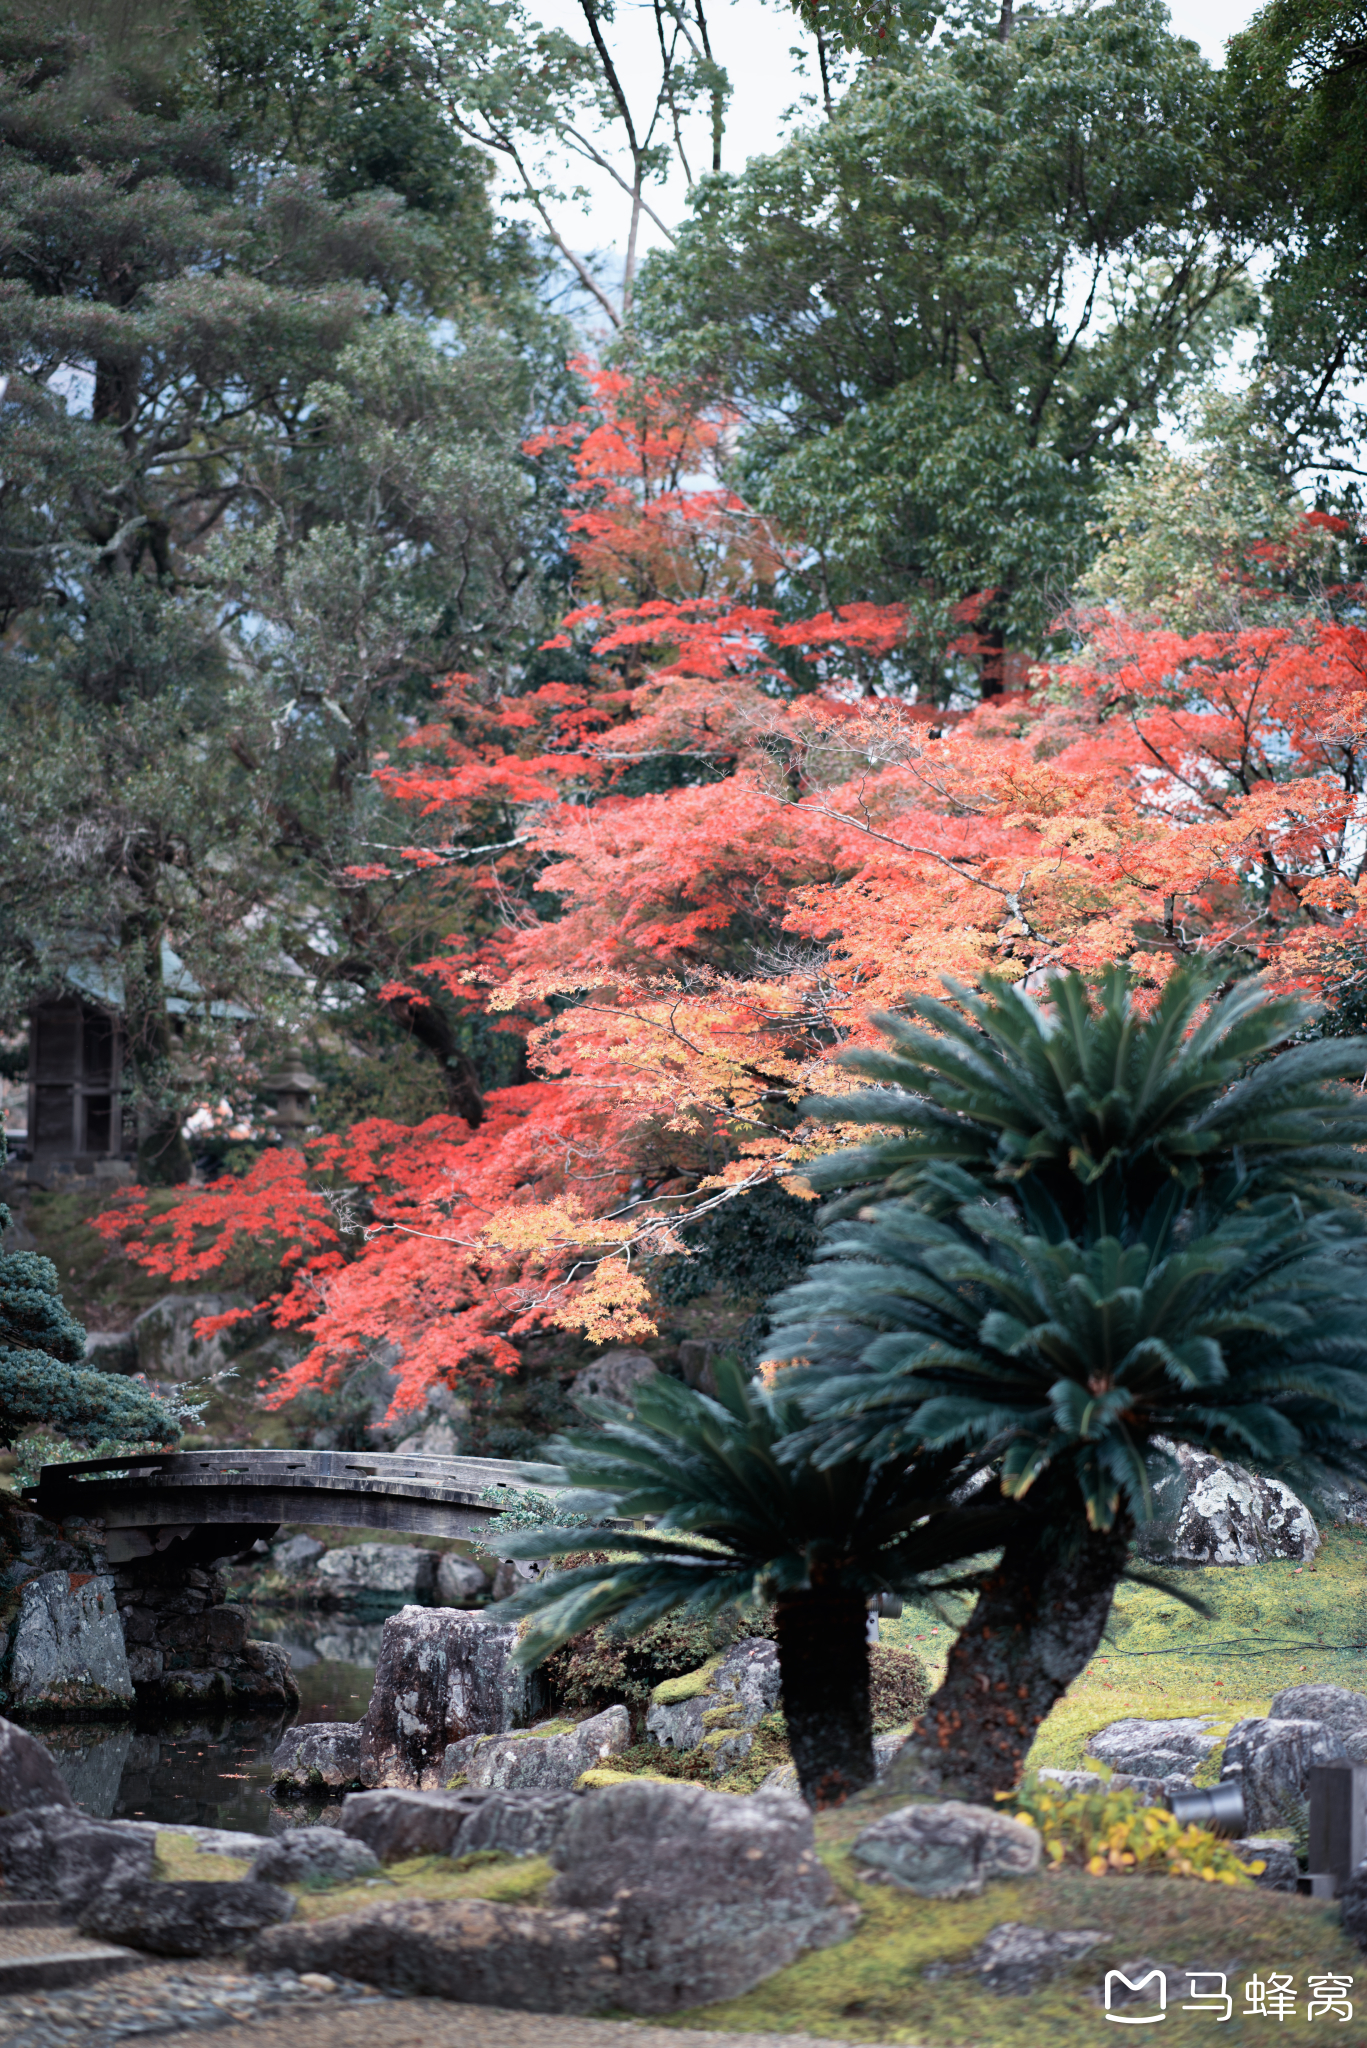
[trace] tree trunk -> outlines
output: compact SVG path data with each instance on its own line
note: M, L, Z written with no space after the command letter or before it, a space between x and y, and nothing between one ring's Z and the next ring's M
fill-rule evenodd
M1039 1724L1096 1651L1128 1555L1133 1523L1123 1515L1107 1533L1084 1529L1074 1543L1060 1542L1061 1516L1038 1515L1024 1525L981 1590L970 1619L952 1647L944 1680L928 1705L917 1732L896 1759L887 1782L889 1790L940 1789L983 1802L1016 1786Z
M171 1079L172 1040L161 962L161 923L150 909L126 918L123 925L121 951L124 960L125 1026L135 1089L138 1182L145 1186L178 1185L190 1180L193 1159L182 1132L184 1110Z
M816 1589L780 1597L776 1603L777 1643L785 1724L803 1798L816 1809L837 1805L875 1779L867 1631L867 1603L862 1595Z

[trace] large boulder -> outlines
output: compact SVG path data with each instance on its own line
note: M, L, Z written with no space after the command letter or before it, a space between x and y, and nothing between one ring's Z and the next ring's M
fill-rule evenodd
M287 1732L272 1756L272 1784L282 1790L340 1794L365 1783L362 1771L362 1747L363 1723L298 1724Z
M195 1334L194 1325L203 1318L220 1315L240 1303L227 1295L207 1294L190 1296L171 1295L152 1305L135 1319L129 1335L136 1352L137 1369L153 1381L194 1381L224 1369L228 1362L221 1332L203 1339Z
M452 1854L463 1823L479 1807L483 1794L434 1790L392 1789L353 1793L342 1802L341 1829L347 1836L365 1844L381 1863L400 1861L416 1856Z
M630 1738L629 1716L626 1707L617 1704L570 1729L543 1733L535 1729L488 1736L472 1736L446 1749L442 1776L448 1781L462 1772L471 1788L551 1791L572 1789L584 1771L601 1766L609 1757L627 1748Z
M1112 1934L1092 1929L1051 1931L1006 1921L993 1928L963 1964L942 1963L929 1965L923 1974L932 1980L953 1976L976 1975L984 1987L998 1995L1024 1995L1073 1967L1099 1945L1112 1941Z
M1217 1724L1209 1717L1163 1720L1123 1719L1112 1723L1091 1735L1085 1745L1085 1753L1111 1766L1114 1771L1131 1776L1161 1778L1176 1773L1188 1775L1213 1752L1218 1743L1218 1735L1212 1731Z
M688 1752L705 1744L714 1754L715 1768L720 1772L730 1760L746 1755L754 1741L751 1731L766 1713L776 1710L782 1693L775 1643L769 1639L748 1637L695 1672L656 1687L646 1719L647 1737L662 1746Z
M1348 1764L1351 1760L1344 1744L1334 1729L1312 1720L1253 1718L1237 1723L1226 1740L1221 1782L1234 1779L1242 1786L1245 1806L1245 1826L1249 1835L1282 1828L1298 1829L1304 1822L1308 1806L1310 1768L1319 1765Z
M434 1588L438 1560L435 1552L408 1545L371 1542L337 1547L317 1559L313 1573L324 1593L338 1599L397 1598L420 1600L430 1596Z
M159 1955L191 1957L224 1953L237 1948L263 1928L290 1919L295 1908L291 1895L276 1885L249 1881L201 1881L179 1882L135 1881L110 1883L86 1900L79 1915L80 1930L89 1936Z
M1311 1721L1330 1729L1338 1736L1353 1764L1367 1764L1367 1695L1334 1685L1312 1684L1288 1687L1275 1695L1269 1707L1269 1718Z
M863 1828L854 1840L852 1857L887 1882L925 1897L950 1898L979 1893L988 1880L1029 1876L1039 1868L1041 1845L1038 1831L989 1808L965 1802L947 1801L905 1806Z
M435 1594L438 1605L455 1608L467 1608L490 1593L490 1580L482 1568L471 1558L455 1551L440 1556L436 1571Z
M445 1904L418 1902L384 1904L305 1925L273 1928L261 1935L247 1951L247 1965L258 1972L292 1971L333 1974L360 1980L395 1993L524 2011L585 2014L622 2004L615 1915L610 1912L543 1911L477 1898Z
M737 1797L682 1783L640 1779L608 1786L575 1802L550 1856L559 1873L548 1894L550 1904L596 1915L612 1912L618 1919L620 1968L616 2002L632 2012L661 2013L738 1996L812 1947L825 1947L846 1937L858 1912L843 1903L815 1850L811 1815L800 1801L784 1795Z
M629 1407L641 1385L657 1377L657 1368L651 1356L638 1348L620 1347L604 1353L595 1361L575 1374L570 1397L577 1401L584 1398L607 1401Z
M456 1858L485 1850L518 1856L550 1855L577 1803L574 1793L494 1790L484 1794L462 1820L450 1848Z
M0 1718L0 1818L42 1807L73 1808L74 1801L62 1774L44 1744L7 1719Z
M474 1734L501 1733L534 1720L541 1687L537 1675L518 1668L513 1659L517 1633L515 1625L495 1623L482 1613L408 1606L386 1619L371 1701L363 1724L362 1773L368 1785L437 1788L443 1781L443 1761L448 1746Z
M378 1873L381 1863L367 1844L335 1827L297 1827L269 1840L254 1856L248 1875L254 1882L281 1885L296 1883L319 1884L349 1882Z
M16 1707L86 1713L126 1709L135 1698L112 1576L51 1570L22 1584L18 1617L11 1632L7 1682L9 1702Z
M1154 1563L1237 1566L1282 1559L1311 1560L1320 1548L1320 1537L1307 1507L1283 1484L1186 1446L1169 1447L1170 1467L1154 1483L1155 1517L1139 1531L1138 1549Z
M156 1828L91 1820L66 1803L25 1809L0 1820L0 1868L8 1898L54 1900L66 1906L78 1907L107 1884L122 1888L152 1879Z
M277 1540L269 1549L272 1569L284 1578L293 1579L312 1575L318 1561L327 1554L326 1545L304 1533Z
M1298 1858L1292 1842L1282 1837L1251 1836L1231 1840L1227 1845L1244 1864L1262 1863L1263 1869L1254 1874L1254 1881L1259 1887L1290 1893L1297 1892L1300 1872Z

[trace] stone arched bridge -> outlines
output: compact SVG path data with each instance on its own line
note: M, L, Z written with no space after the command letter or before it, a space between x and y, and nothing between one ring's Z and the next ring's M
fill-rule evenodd
M104 1523L105 1548L112 1564L150 1554L194 1535L200 1550L214 1547L209 1532L222 1529L219 1553L246 1547L284 1522L377 1529L471 1539L500 1509L482 1497L488 1489L526 1486L515 1463L500 1460L326 1451L253 1450L167 1453L116 1457L45 1466L27 1498L40 1514L59 1523L74 1518Z

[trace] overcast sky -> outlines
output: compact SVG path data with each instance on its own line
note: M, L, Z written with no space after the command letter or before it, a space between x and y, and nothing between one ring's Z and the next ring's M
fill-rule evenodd
M707 11L714 51L733 83L722 168L738 171L749 157L770 152L781 141L787 115L803 116L802 101L816 91L812 45L793 10L779 0L713 0ZM647 111L659 72L653 9L646 0L619 0L614 41L634 112ZM586 167L572 179L589 187L592 195L586 208L565 207L562 214L567 238L580 250L622 249L627 227L626 201L603 174ZM1171 11L1174 29L1196 41L1213 64L1222 63L1225 41L1243 26L1255 10L1256 0L1174 0ZM582 40L584 19L575 0L533 0L533 12ZM651 189L649 202L668 224L687 212L686 182L678 170L666 186ZM685 142L695 174L711 160L706 113L698 113L685 129ZM664 237L646 221L642 249L658 245Z

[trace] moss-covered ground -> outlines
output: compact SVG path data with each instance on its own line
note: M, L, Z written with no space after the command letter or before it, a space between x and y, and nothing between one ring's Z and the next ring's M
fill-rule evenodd
M1367 1693L1367 1531L1334 1527L1314 1563L1301 1567L1287 1562L1228 1569L1191 1569L1166 1575L1170 1583L1196 1593L1213 1611L1205 1620L1168 1593L1139 1585L1122 1586L1098 1654L1044 1723L1029 1758L1029 1768L1092 1766L1082 1753L1088 1734L1121 1717L1167 1718L1209 1714L1225 1729L1243 1717L1265 1714L1276 1691L1300 1683L1331 1683ZM921 1655L938 1681L953 1633L935 1616L909 1605L902 1618L881 1623L881 1640ZM1218 1778L1220 1754L1217 1750L1197 1778Z

